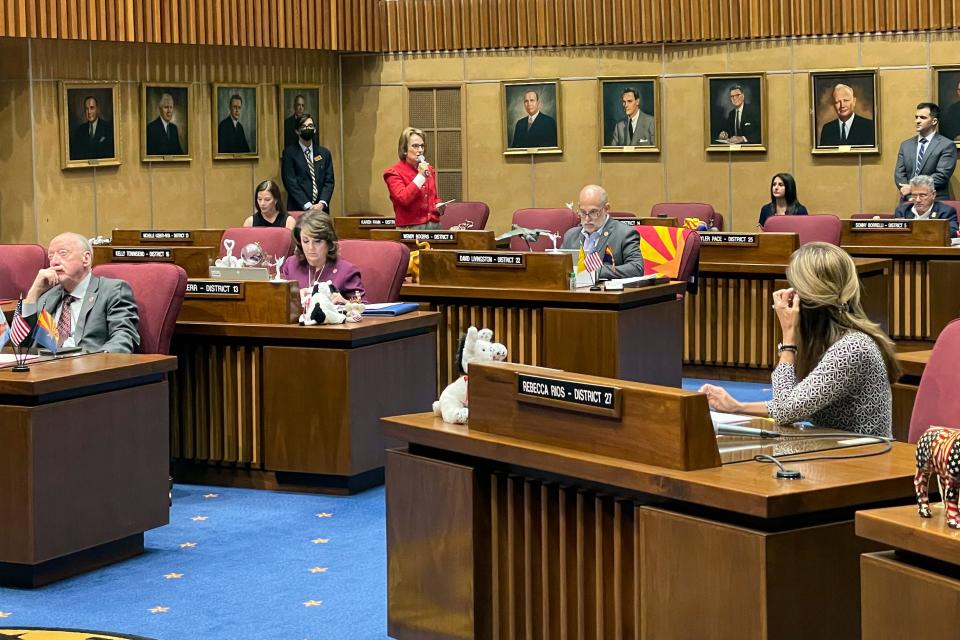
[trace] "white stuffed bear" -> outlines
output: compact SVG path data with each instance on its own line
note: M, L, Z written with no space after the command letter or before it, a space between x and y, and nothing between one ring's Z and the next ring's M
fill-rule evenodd
M339 312L332 300L332 288L331 281L316 283L308 299L304 304L306 310L299 318L299 324L306 326L321 324L339 324L344 322L346 318L344 314Z
M457 355L457 365L462 374L444 389L438 401L433 403L433 412L447 422L465 424L468 419L468 368L471 363L478 362L505 361L508 349L502 344L492 342L493 332L486 328L479 331L472 325L460 342Z

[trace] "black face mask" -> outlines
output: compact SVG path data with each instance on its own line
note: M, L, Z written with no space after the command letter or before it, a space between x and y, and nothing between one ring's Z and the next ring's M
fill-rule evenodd
M311 128L301 130L299 136L304 140L309 141L313 139L315 135L315 130Z

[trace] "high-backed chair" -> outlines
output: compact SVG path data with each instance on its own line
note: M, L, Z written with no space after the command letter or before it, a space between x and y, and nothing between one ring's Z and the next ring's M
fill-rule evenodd
M124 280L130 285L138 308L140 341L137 353L154 354L168 354L176 322L185 294L187 283L187 274L183 268L169 263L109 263L93 267L93 273L98 276Z
M800 245L811 242L820 241L839 246L841 235L841 223L837 216L829 214L823 215L792 215L772 216L768 218L764 225L764 231L775 232L793 232L798 233Z
M666 275L672 279L687 282L687 292L697 293L697 277L699 269L699 256L701 241L699 233L690 229L677 227L651 226L635 226L640 238L640 246L644 261L644 275L659 274Z
M14 299L19 298L21 294L25 295L31 286L39 270L48 266L47 252L44 247L34 244L1 244L0 249L0 299Z
M724 226L723 215L715 210L712 205L706 203L692 202L666 202L654 204L651 208L650 217L676 217L682 225L684 218L695 217L706 223L709 228L715 227L719 231L723 231Z
M285 228L265 227L237 227L225 229L221 240L220 253L221 258L227 253L222 240L231 239L236 243L233 252L234 256L239 257L243 247L250 243L259 242L263 250L266 254L279 257L292 255L294 246L293 236L291 230Z
M960 385L960 375L956 366L957 361L960 356L960 320L953 320L939 334L921 378L915 400L908 435L908 442L916 443L925 430L931 426L942 426L960 429L960 393L956 393Z
M356 265L360 271L367 299L371 302L393 302L399 300L399 292L408 268L410 251L406 245L397 242L354 239L339 240L339 255Z
M557 241L558 248L565 232L580 223L576 213L566 208L528 208L515 211L512 218L512 223L525 228L534 229L545 229L558 234L561 239ZM534 251L544 251L553 247L551 239L547 237L541 237L537 240L530 243L529 250ZM510 251L524 251L528 250L527 244L523 238L515 236L510 240Z
M954 208L960 216L960 201L954 200L941 200L942 204L948 205Z
M468 221L472 224L471 229L478 230L483 230L488 220L489 214L489 208L487 204L479 201L452 202L446 206L444 215L440 219L440 227L443 229L448 229Z
M851 219L891 219L895 217L894 214L886 213L855 213L850 216Z

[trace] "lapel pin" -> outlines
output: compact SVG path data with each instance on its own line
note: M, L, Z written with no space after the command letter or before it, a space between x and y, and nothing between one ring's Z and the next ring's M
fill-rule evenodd
M603 235L605 236L603 237L607 237L609 236L609 232L607 231L605 231Z

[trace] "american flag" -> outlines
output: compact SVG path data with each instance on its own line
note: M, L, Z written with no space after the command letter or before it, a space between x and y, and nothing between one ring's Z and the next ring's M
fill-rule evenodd
M28 337L31 331L31 325L23 318L22 311L22 307L23 301L22 297L18 302L10 328L10 343L16 346L20 346Z
M587 271L592 272L600 270L603 265L603 260L599 252L593 252L586 255L584 260L584 264Z

